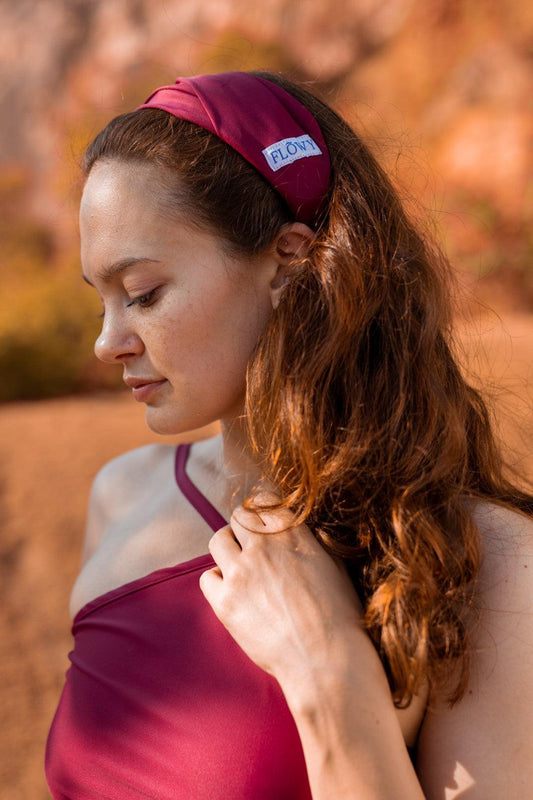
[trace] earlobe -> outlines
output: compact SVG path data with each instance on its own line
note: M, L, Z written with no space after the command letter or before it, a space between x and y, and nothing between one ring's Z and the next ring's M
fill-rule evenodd
M315 235L311 228L303 223L296 222L282 226L274 243L274 256L278 266L275 274L271 281L270 287L272 306L274 310L278 307L284 288L291 279L293 271L298 261L305 256Z

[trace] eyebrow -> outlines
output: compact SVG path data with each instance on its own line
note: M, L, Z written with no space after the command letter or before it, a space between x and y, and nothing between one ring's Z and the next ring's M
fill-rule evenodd
M130 267L138 264L147 263L161 263L159 260L147 257L126 257L115 262L105 267L98 273L96 277L103 282L107 283ZM94 287L94 285L83 272L82 277L85 282Z

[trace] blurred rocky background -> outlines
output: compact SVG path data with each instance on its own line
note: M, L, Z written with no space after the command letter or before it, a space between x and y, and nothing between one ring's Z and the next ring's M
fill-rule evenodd
M357 127L393 176L412 212L435 232L459 272L461 290L457 320L464 352L484 383L505 385L509 402L500 420L504 442L522 451L522 466L530 469L533 320L533 5L522 0L179 0L0 0L0 274L3 300L0 316L0 520L0 634L5 651L0 661L0 796L9 800L40 800L48 797L42 774L44 739L62 683L69 645L67 607L69 587L77 570L87 490L95 471L112 455L153 438L143 430L142 412L120 393L109 393L120 377L97 363L90 350L98 328L99 303L80 279L76 217L80 190L79 163L84 146L110 117L137 106L154 87L181 75L230 69L271 68L308 83ZM484 348L478 345L479 320L484 319Z

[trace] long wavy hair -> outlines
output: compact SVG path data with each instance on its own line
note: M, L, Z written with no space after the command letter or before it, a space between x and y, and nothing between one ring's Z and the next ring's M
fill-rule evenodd
M247 373L246 412L250 440L263 473L280 491L279 507L287 507L309 525L328 552L344 559L364 607L364 622L385 666L396 706L406 706L424 684L443 690L452 704L464 694L469 674L469 617L482 555L480 535L471 514L469 498L495 501L531 515L533 497L515 487L506 476L503 460L492 432L489 412L480 394L466 382L452 354L448 263L436 248L428 244L409 219L392 184L360 137L328 106L306 90L275 74L255 73L284 87L315 115L328 146L332 165L331 192L308 253L293 265L292 277L250 360ZM169 202L194 223L216 232L225 248L239 256L254 256L271 245L281 226L294 218L283 200L241 156L209 132L157 109L143 109L114 118L89 146L83 164L85 176L100 158L152 163L170 171Z

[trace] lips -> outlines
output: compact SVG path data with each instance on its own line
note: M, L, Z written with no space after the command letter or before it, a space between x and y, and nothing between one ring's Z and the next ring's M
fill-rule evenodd
M133 389L136 389L147 385L161 382L161 379L139 378L127 376L128 377L124 377L124 383Z
M125 377L124 381L132 390L133 395L135 399L140 402L145 402L153 397L162 385L166 383L166 379L136 378L138 377Z

